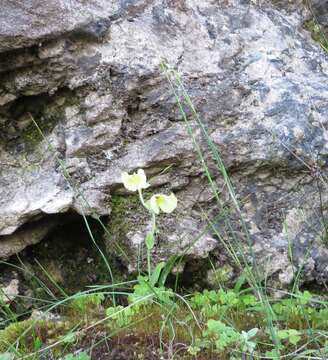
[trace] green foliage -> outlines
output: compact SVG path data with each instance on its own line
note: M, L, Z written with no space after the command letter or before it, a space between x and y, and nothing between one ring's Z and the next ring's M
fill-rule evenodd
M254 311L256 306L261 307L255 296L248 294L239 294L232 290L226 290L221 289L217 291L212 290L210 291L206 290L202 293L197 293L191 298L190 303L193 309L199 310L201 314L204 318L217 317L222 318L226 313L239 312Z
M151 274L151 277L138 275L137 281L138 280L137 284L133 286L133 292L128 297L129 305L128 307L118 306L110 307L106 309L106 316L115 321L119 327L123 327L129 325L133 320L136 315L138 315L139 309L144 306L153 304L155 302L161 304L167 304L172 305L173 303L172 299L174 295L173 291L164 287L168 270L168 265L169 267L173 264L161 262L155 268Z
M149 250L153 249L155 242L154 234L152 233L148 233L145 239L145 243L147 247L148 251Z
M293 329L287 329L285 330L279 330L277 333L279 339L288 341L290 344L295 345L301 340L301 332L297 330Z
M207 329L203 333L203 338L208 338L214 341L216 350L219 352L225 351L229 347L237 343L240 339L240 334L231 327L226 325L222 321L210 319L207 323Z
M10 305L4 302L3 298L3 294L0 287L0 315L4 316L4 318L10 320L8 321L15 322L16 320L16 314L11 310Z
M276 360L280 359L279 353L275 350L270 350L272 351L266 351L265 356L269 359Z
M110 320L114 320L116 322L117 326L122 327L128 326L132 322L135 315L137 314L139 310L138 306L132 306L126 307L120 306L116 306L114 307L110 307L106 309L106 316L110 318Z
M272 305L272 307L279 320L285 320L296 321L301 317L307 316L314 319L316 311L314 307L311 304L312 295L307 291L302 293L300 292L291 298L284 299Z
M246 352L253 353L254 350L257 344L253 341L251 339L255 337L258 332L258 328L254 328L246 332L242 330L241 334L240 345L241 351Z
M314 40L320 44L322 48L326 51L328 51L328 41L327 37L321 27L319 23L314 18L310 20L305 22L305 28L310 32L313 39Z
M81 352L75 355L71 354L67 354L64 359L65 360L91 360L91 357L84 352Z
M38 336L34 338L33 341L33 348L35 352L41 349L41 348L43 344L41 339Z
M211 319L207 321L207 329L202 333L204 340L200 343L205 348L212 345L214 341L215 351L220 353L225 351L230 348L239 350L245 353L253 353L254 350L257 344L256 342L251 340L257 335L258 329L254 328L248 331L242 331L241 333L237 331L232 327L225 324L221 321Z
M76 340L76 334L74 332L70 332L63 337L63 342L66 344L71 344L75 342Z
M328 347L326 343L326 337L328 326L328 302L318 301L314 295L309 292L300 292L280 300L272 299L271 304L272 309L277 318L276 326L274 330L280 342L279 346L275 347L271 340L270 331L264 318L263 303L248 291L244 290L236 291L236 289L205 290L179 301L172 290L165 287L165 280L162 276L166 268L166 264L161 263L154 268L150 278L146 276L139 276L132 293L128 296L129 306L111 306L106 309L106 315L107 319L105 329L111 329L116 332L135 331L142 328L142 333L153 335L152 331L170 334L170 326L174 327L176 341L181 341L190 345L185 349L189 355L196 357L200 354L210 354L214 352L222 359L231 358L240 359L238 354L253 354L254 358L266 356L270 359L279 359L281 355L287 354L296 350L304 344L308 344L302 353L317 356L319 351L311 338L315 336L322 349L320 356ZM39 351L42 346L47 346L48 336L44 337L38 334L47 334L49 330L49 325L39 323L37 331L36 326L32 327L33 322L29 321L14 324L0 333L0 344L4 345L0 351L6 352L22 333L26 334L14 345L20 354ZM103 293L86 295L80 294L73 300L75 310L80 312L80 317L89 316L95 308L104 301ZM71 351L72 347L78 349L80 340L76 329L70 330L73 324L66 329L66 336L57 332L57 338ZM74 355L70 353L63 359L84 359L87 354L81 354ZM195 325L195 317L199 322L199 327ZM48 328L47 332L41 331L42 327ZM309 328L314 332L311 336ZM30 326L30 331L26 332Z
M13 358L11 354L9 353L2 353L4 354L0 354L0 360L12 360Z
M79 313L80 314L84 314L86 313L88 308L91 307L98 307L104 301L105 297L102 293L85 294L81 294L77 293L70 303L69 308Z
M261 342L270 343L270 331L266 324L262 302L249 292L221 289L217 291L212 290L194 294L189 301L191 307L198 315L207 328L188 350L192 354L215 343L215 350L219 352L237 348L241 351L247 353L253 353L258 346L256 334L261 333ZM278 348L281 352L288 351L288 348L297 346L301 342L309 341L310 337L309 333L302 330L310 325L312 329L328 329L328 304L323 302L317 303L313 295L308 291L297 293L290 297L278 300L273 300L271 305L279 327L274 329L277 337L281 342L277 349L269 350L263 347L263 354L273 359L279 359ZM248 330L253 324L257 326ZM229 325L225 322L229 318ZM263 338L263 332L267 335Z
M146 276L138 276L138 283L133 287L134 291L128 298L130 304L140 304L144 305L153 303L155 298L156 302L164 303L171 303L171 300L174 295L173 291L171 289L167 289L163 286L156 286L157 282L156 277L160 275L158 271L155 270L152 275L152 278L150 279Z
M5 329L1 331L0 332L0 352L6 352L11 345L16 342L17 339L19 339L20 335L28 330L33 324L33 322L29 320L25 320L27 321L16 322L12 324L11 324ZM25 338L18 341L18 346L22 348L26 347L25 346Z

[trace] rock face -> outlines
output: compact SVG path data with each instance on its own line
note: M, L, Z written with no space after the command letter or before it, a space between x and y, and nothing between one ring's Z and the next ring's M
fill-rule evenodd
M121 172L143 168L151 179L151 191L174 191L179 199L179 206L175 216L162 216L159 223L161 231L153 256L156 262L173 254L184 255L189 259L205 258L210 252L218 268L231 260L221 240L245 243L246 236L251 241L255 255L278 284L289 285L296 269L301 269L304 281L326 282L328 274L328 252L325 220L328 147L327 125L328 57L302 27L306 8L291 12L269 2L230 0L225 1L169 0L104 1L29 0L24 2L4 0L1 5L0 26L0 248L12 238L12 250L0 256L5 257L42 238L38 230L37 239L30 235L17 247L22 225L44 216L72 211L82 214L108 216L109 250L115 242L124 247L127 257L117 254L131 271L135 269L138 250L149 224L148 217L141 211L134 196L125 192L120 181ZM203 132L188 106L184 105L193 135L204 153L225 210L219 207L206 178L204 169L168 82L161 68L162 61L178 71L211 140L216 146L232 179L241 210L237 212L223 177L216 167ZM240 213L243 217L248 236L240 227ZM250 256L247 245L241 245L246 253Z

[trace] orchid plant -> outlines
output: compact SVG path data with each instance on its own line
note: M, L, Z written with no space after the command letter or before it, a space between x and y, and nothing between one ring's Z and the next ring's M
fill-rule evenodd
M149 200L145 201L142 191L143 189L147 189L150 185L147 181L146 175L143 169L139 169L138 171L131 174L126 173L128 172L123 172L121 178L123 184L126 189L132 192L138 192L139 198L141 203L147 210L149 212L152 219L152 224L151 229L147 235L145 239L145 243L147 248L147 262L148 272L149 278L151 275L151 251L153 248L155 243L156 223L156 216L160 214L160 212L167 213L172 213L177 206L177 199L173 192L169 195L161 194L154 194Z

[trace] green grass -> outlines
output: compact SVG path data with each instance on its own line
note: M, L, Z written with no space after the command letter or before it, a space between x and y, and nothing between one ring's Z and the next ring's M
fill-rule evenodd
M315 18L313 18L305 23L305 28L310 32L313 39L314 40L319 43L322 48L326 51L328 51L328 40L326 36L322 30L320 26Z
M328 52L328 40L327 36L321 26L312 8L311 1L307 0L306 3L309 10L311 14L312 18L306 21L304 24L305 29L309 31L310 32L313 39L315 41L327 52Z
M194 354L202 354L203 358L216 355L221 359L230 359L232 355L241 360L242 353L247 353L242 334L253 330L255 334L251 339L254 344L253 359L269 357L275 350L266 321L266 310L262 302L254 296L251 289L237 291L233 289L207 290L190 295L181 296L168 289L163 288L160 293L150 293L132 299L131 292L123 292L114 294L131 299L127 306L108 306L108 301L111 297L112 288L103 286L91 293L83 292L56 304L56 309L65 321L55 322L51 321L31 320L13 323L0 333L0 351L14 353L17 358L41 358L42 354L49 350L58 357L80 348L83 336L90 333L94 330L106 332L111 339L122 338L134 334L140 341L149 336L155 335L159 344L184 344L183 349L177 359L192 359ZM300 292L287 298L278 300L268 299L277 319L276 331L281 341L279 351L282 357L291 359L304 358L311 353L314 357L328 352L327 340L328 332L328 302L320 300L308 292ZM35 350L36 337L40 339L43 345L40 349ZM84 351L89 355L90 347L83 347ZM308 332L310 326L312 331Z

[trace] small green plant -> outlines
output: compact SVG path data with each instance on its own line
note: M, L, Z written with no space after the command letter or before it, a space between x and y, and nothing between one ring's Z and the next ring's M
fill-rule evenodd
M253 341L251 339L255 337L258 331L258 329L257 328L253 328L246 332L244 331L241 332L240 344L240 348L242 352L253 353L257 344Z
M3 298L4 296L4 295L1 288L0 289L0 315L1 313L4 317L6 319L11 322L15 322L16 320L16 315L11 309L10 304L5 302Z
M207 321L207 329L203 332L203 336L206 340L202 343L206 348L213 340L215 345L215 350L218 352L223 352L232 347L240 351L249 353L253 353L256 346L256 342L252 340L256 335L259 329L255 328L248 331L243 331L240 333L232 327L225 324L219 320L211 319ZM208 339L212 340L210 342Z
M219 320L210 319L207 323L207 329L203 332L203 336L205 339L208 338L214 341L216 350L219 352L223 352L229 347L238 342L240 338L240 334L236 330L231 327L226 325Z
M36 336L33 340L33 350L36 352L41 349L41 348L43 344L42 339L41 341L40 337Z
M279 352L278 354L277 350L273 349L275 350L268 351L267 350L265 354L266 358L274 360L276 360L280 359Z
M138 312L138 308L134 307L125 307L118 305L120 306L110 307L106 309L106 316L112 320L116 322L119 327L123 327L129 325L133 320L134 315Z
M289 343L296 346L301 339L301 332L297 330L293 329L287 329L285 330L279 330L277 333L279 339L284 340Z
M164 285L167 277L175 261L175 257L171 259L166 263L164 262L158 263L154 269L152 269L151 262L151 251L155 244L155 236L157 231L156 222L156 217L161 211L165 213L171 213L177 206L177 199L172 192L170 195L158 194L153 195L149 200L145 201L142 191L150 186L147 180L144 170L140 169L131 175L124 171L121 176L124 187L131 192L138 192L141 205L149 212L151 219L151 230L146 234L145 243L147 250L147 265L148 271L147 275L138 275L137 282L133 288L133 293L128 296L129 306L125 308L122 306L113 306L106 309L106 316L116 321L117 325L122 327L131 323L140 306L144 306L152 303L154 297L158 303L174 304L171 300L174 294L172 290L166 289Z
M9 353L2 353L4 354L0 354L0 360L12 360L13 358L13 356Z
M305 28L310 32L313 39L314 40L319 43L322 48L326 51L328 52L328 40L323 29L322 28L315 17L314 18L310 20L305 22Z
M74 311L80 314L85 314L87 311L88 307L98 307L104 301L105 297L102 293L83 294L77 293L69 304L69 308Z
M173 296L173 292L171 289L167 289L163 286L157 286L152 283L147 276L138 276L138 283L134 287L134 292L128 297L129 303L133 304L134 303L146 304L152 302L152 297L156 296L156 300L162 303L168 303Z
M156 217L161 211L165 213L170 213L174 211L177 206L177 200L176 196L172 193L169 195L159 194L155 194L148 200L146 202L143 196L142 190L148 188L150 185L147 180L144 170L140 169L138 171L130 175L126 172L123 172L121 177L124 187L128 190L134 192L138 192L140 201L141 203L149 213L151 218L151 228L147 235L146 234L145 242L147 249L147 259L148 275L149 283L155 283L152 279L151 260L151 251L155 244L155 236L157 231L156 222ZM158 270L156 267L155 271Z
M81 352L75 355L73 354L67 354L64 358L64 360L91 360L91 358L88 354L84 352Z

